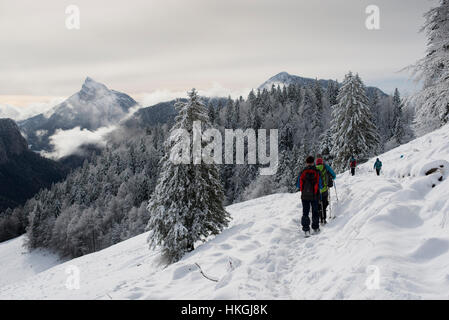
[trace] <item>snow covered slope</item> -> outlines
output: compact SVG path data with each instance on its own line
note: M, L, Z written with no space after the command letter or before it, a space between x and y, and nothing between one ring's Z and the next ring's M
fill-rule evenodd
M0 287L4 286L8 284L24 280L61 263L60 259L55 255L44 250L36 250L30 253L24 247L25 236L23 236L4 242L0 243L0 270L1 274L0 279Z
M305 239L300 231L301 208L298 194L277 194L233 205L227 208L234 218L230 227L174 264L166 267L157 252L149 251L146 242L146 233L96 253L84 256L56 266L29 278L0 287L0 299L39 299L307 299L449 299L449 125L441 129L380 156L384 166L383 174L378 178L372 169L375 159L359 167L355 178L345 173L336 179L339 201L332 190L332 214L336 216L323 230L321 234ZM79 270L80 289L71 291L65 285L74 270ZM8 277L5 271L0 269L0 277ZM427 176L428 170L434 168L435 172Z

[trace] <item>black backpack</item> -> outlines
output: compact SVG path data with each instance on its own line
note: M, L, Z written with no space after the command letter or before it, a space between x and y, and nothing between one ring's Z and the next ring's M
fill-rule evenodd
M306 200L316 200L316 195L315 190L317 182L316 181L317 174L319 174L316 169L310 168L306 168L301 175L305 174L303 181L303 186L302 190L301 199Z

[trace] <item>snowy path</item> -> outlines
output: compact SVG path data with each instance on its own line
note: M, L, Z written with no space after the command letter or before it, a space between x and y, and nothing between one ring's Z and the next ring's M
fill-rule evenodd
M361 166L354 178L345 173L336 179L339 201L337 206L334 190L332 194L333 213L337 217L323 228L321 234L305 239L300 229L301 206L298 194L277 194L233 205L227 208L234 218L230 227L214 238L199 246L179 262L167 267L161 262L159 253L149 251L144 234L101 251L61 264L22 281L8 282L0 288L0 299L16 298L61 299L434 299L449 299L449 161L449 125L442 129L389 152L381 156L384 166L383 176L377 177L372 170L373 161ZM80 270L80 290L66 289L67 266L74 266ZM426 176L425 172L432 168L439 168L434 174ZM203 272L215 282L203 276L196 265L200 265ZM0 276L4 277L5 272L1 269ZM376 274L379 281L376 286Z

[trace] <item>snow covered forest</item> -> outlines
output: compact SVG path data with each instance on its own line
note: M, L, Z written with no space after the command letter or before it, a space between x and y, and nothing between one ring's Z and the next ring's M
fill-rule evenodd
M163 125L158 125L137 129L124 126L111 135L109 144L99 156L93 155L92 160L70 174L64 182L56 184L48 190L43 190L23 206L7 212L0 221L0 240L21 234L27 226L30 248L50 248L64 256L74 257L96 251L142 233L149 219L146 204L154 191L161 165L159 161L164 155L164 143L173 122ZM227 205L278 192L296 192L295 181L305 155L321 153L332 162L332 107L338 104L338 95L341 84L331 80L326 88L317 81L311 86L290 85L282 87L273 85L270 90L265 89L250 92L247 98L231 99L208 104L208 115L212 125L222 132L226 129L249 128L279 129L279 168L275 176L258 176L258 165L220 165L220 174ZM398 91L393 98L377 90L363 98L379 139L378 151L386 150L412 138L411 126L413 118L413 109L404 109ZM395 128L398 121L403 124L405 134L397 137ZM366 91L360 81L361 90Z

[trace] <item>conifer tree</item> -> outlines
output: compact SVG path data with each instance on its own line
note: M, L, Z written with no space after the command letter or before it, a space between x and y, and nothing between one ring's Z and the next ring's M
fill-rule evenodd
M322 156L327 162L331 162L332 158L331 152L332 148L332 128L330 128L324 132L321 136L320 139L321 143L319 147L319 152Z
M208 111L209 119L212 124L215 123L216 117L216 111L214 106L212 105L214 104L209 103L208 107Z
M403 103L402 103L398 89L396 88L394 93L393 100L394 115L393 120L393 131L392 136L397 143L400 144L404 141L403 140L405 133L403 117Z
M234 103L232 99L229 95L225 109L225 122L226 128L231 128L234 114L234 107L233 109Z
M332 154L334 158L333 164L338 171L342 171L351 157L353 156L360 160L366 159L370 156L374 155L378 148L379 144L379 137L377 129L372 120L372 114L368 104L365 87L359 76L349 72L345 77L338 96L339 103L333 108L333 118L332 122L333 140Z
M321 114L323 110L323 103L322 99L323 97L323 93L321 85L317 79L316 78L313 90L315 95L316 105L321 119Z
M396 88L394 93L393 100L393 112L392 135L391 135L397 143L401 144L404 136L405 135L403 119L403 105L398 89Z
M338 102L337 98L338 96L338 86L339 86L337 81L334 81L330 80L327 88L326 93L330 106L336 105Z
M303 102L304 106L302 115L304 119L304 133L305 131L303 142L306 146L306 149L313 153L317 152L319 147L319 138L323 131L322 116L320 112L319 106L316 101L315 94L312 90L306 87Z
M415 79L424 82L423 89L414 96L411 100L417 107L415 125L419 134L423 134L431 131L449 122L449 21L449 0L440 0L440 5L432 9L425 14L426 21L421 31L425 32L428 38L427 49L427 55L416 63L413 67Z
M374 123L379 129L381 122L381 113L379 109L379 97L377 93L375 93L370 97L369 101L369 105L372 113L373 115Z
M193 250L195 242L202 240L212 234L217 234L228 225L230 217L223 206L224 192L220 180L218 168L215 164L176 164L170 159L172 150L179 150L180 145L186 140L175 134L166 143L166 153L162 160L162 167L160 177L154 193L148 205L148 209L150 216L147 229L151 231L148 240L152 247L161 246L163 254L169 262L176 262L186 253ZM173 135L179 128L187 131L192 138L194 121L201 121L205 129L210 126L206 108L200 100L195 89L188 93L189 97L188 102L179 102L175 105L179 112L176 118L175 124L171 131ZM192 150L193 140L189 138L190 150Z

